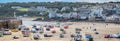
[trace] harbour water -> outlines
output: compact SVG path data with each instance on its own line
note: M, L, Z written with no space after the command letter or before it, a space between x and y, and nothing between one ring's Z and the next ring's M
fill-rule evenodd
M56 24L56 22L45 22L35 21L27 20L23 20L23 25L30 25L41 24Z

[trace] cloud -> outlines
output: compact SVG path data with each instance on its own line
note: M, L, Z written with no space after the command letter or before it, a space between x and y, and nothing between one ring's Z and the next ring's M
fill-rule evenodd
M56 1L64 1L62 0L53 0Z
M93 2L91 3L99 2L100 3L113 1L114 2L120 1L120 0L76 0L76 2Z
M51 0L50 2L60 1L64 1L62 0Z

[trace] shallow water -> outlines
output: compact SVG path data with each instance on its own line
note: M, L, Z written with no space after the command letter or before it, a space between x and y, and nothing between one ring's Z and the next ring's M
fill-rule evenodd
M57 23L58 22L45 22L35 21L23 20L23 25L30 25L41 24L39 25L44 24L53 24L53 25Z

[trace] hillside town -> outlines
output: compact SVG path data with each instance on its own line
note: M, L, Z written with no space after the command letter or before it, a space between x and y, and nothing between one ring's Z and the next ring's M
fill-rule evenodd
M94 21L98 21L113 22L120 23L120 12L119 8L120 10L120 5L118 4L108 3L110 4L99 5L93 6L87 5L83 5L79 7L75 8L77 7L71 7L65 6L60 9L56 8L47 8L43 6L31 7L30 6L29 11L39 11L40 13L38 14L43 15L44 15L45 12L48 12L46 17L44 18L46 19L50 18L48 19L59 20L67 20L65 21L72 20L77 20L81 21L82 20ZM57 12L60 11L62 12ZM21 8L20 6L19 8Z
M51 6L53 7L47 6L49 7L45 6L40 6L42 5L38 6L40 5L36 6L30 6L26 7L24 6L20 6L16 4L17 5L10 5L9 7L13 9L17 9L16 10L12 10L14 11L10 13L16 12L16 16L18 17L22 17L37 16L35 17L40 16L42 16L42 19L46 20L50 19L48 20L61 20L65 21L66 19L66 21L70 20L77 21L85 20L92 21L98 21L111 22L115 22L120 23L120 7L119 3L105 3L103 4L99 3L101 4L94 3L97 5L92 6L94 5L82 5L77 7L69 6L63 6L59 8L60 7ZM6 6L4 5L0 5L1 8ZM2 10L1 13L3 12ZM5 11L4 13L6 13Z

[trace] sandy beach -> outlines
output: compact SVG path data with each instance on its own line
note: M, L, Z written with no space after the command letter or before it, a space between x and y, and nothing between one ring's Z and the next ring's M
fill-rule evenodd
M82 41L86 41L85 36L85 34L91 34L94 40L95 41L120 41L120 39L114 38L104 38L104 34L111 34L120 33L120 24L107 23L103 23L91 22L62 22L60 23L64 25L69 24L73 24L68 26L70 27L67 29L66 28L67 33L66 33L64 38L59 38L59 34L62 33L58 30L61 28L57 27L54 27L54 28L56 31L56 33L52 35L54 36L52 37L44 37L43 34L37 33L39 34L41 39L37 40L34 40L33 37L33 32L32 34L31 32L29 37L23 37L22 33L20 32L22 31L16 32L12 32L12 35L5 35L2 37L0 37L0 41L74 41L73 38L70 37L70 35L75 33L75 28L80 28L83 30L79 32L81 33L80 34L82 35ZM30 25L36 24L41 24L39 25L44 24L51 24L55 26L56 25L54 24L58 22L39 22L30 23L30 20L29 23L26 19L26 21L23 21L27 23L27 25L25 25L31 29L33 27ZM92 30L95 28L98 30L96 31L100 33L98 34L93 34L96 32ZM19 39L13 39L13 36L16 36L14 35L19 36ZM49 32L51 31L46 32L49 34L52 34L52 33ZM39 27L41 26L37 25L37 27ZM59 27L64 27L62 25ZM24 23L23 23L24 25L26 24Z

